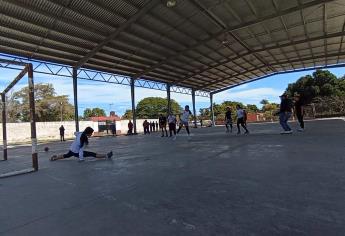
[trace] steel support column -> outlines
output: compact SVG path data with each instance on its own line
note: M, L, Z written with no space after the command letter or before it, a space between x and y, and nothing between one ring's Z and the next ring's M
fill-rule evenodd
M3 138L3 160L7 160L7 138L6 121L6 94L4 93L1 94L2 106L2 120Z
M78 108L78 104L77 87L77 67L76 69L74 66L72 75L73 79L73 86L74 102L75 118L75 127L77 132L79 132L79 123Z
M213 102L213 93L210 93L210 104L211 118L212 126L215 126L215 119L214 115Z
M167 114L169 115L171 111L171 95L170 84L167 84L166 88L167 94L167 104L168 102L167 107Z
M135 99L135 79L131 78L131 98L132 106L133 122L134 134L137 134L136 120L136 116Z
M197 121L196 114L195 99L195 91L196 90L192 89L192 104L193 108L194 122L194 127L197 128Z
M34 89L33 72L33 68L32 64L27 64L28 70L28 74L29 94L29 98L30 118L31 133L32 149L32 164L35 171L38 171L38 161L37 146L36 127L36 119L35 110Z

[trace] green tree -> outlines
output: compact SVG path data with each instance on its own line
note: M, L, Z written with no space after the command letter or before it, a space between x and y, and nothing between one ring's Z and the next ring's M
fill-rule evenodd
M104 110L104 109L96 107L97 108L93 108L92 111L93 116L99 117L102 116L106 116L106 114Z
M259 108L254 104L247 104L247 112L249 113L250 112L255 113L259 111Z
M56 96L54 88L52 84L36 84L34 89L35 97L35 103L36 121L56 121L61 119L66 120L70 120L74 118L74 107L69 103L67 95ZM9 119L13 121L26 121L26 122L30 120L29 113L29 98L28 94L29 90L27 86L18 91L13 93L8 99L8 101L15 106L15 109L11 108L12 109L9 114L10 118Z
M84 111L84 118L86 119L91 117L95 117L106 116L104 109L96 107L97 108L86 108Z
M269 101L266 99L264 99L260 101L260 104L264 105L269 104Z
M308 104L313 101L313 99L319 96L323 97L332 96L345 96L345 82L344 78L337 79L337 77L333 74L327 70L316 70L312 75L308 75L304 76L299 79L294 83L288 85L286 91L291 97L296 93L301 94L303 101Z
M92 111L92 109L88 108L86 108L83 113L83 117L86 118L92 117L93 116Z
M122 117L122 119L133 119L133 114L131 109L128 109L128 111L127 109Z
M162 114L166 115L168 111L167 110L168 102L166 98L154 97L149 97L142 99L137 105L136 110L138 119L139 118L144 119L151 118L149 119L156 118L160 115L158 114ZM171 107L172 111L175 115L180 113L182 109L180 105L174 100L172 98L171 103Z

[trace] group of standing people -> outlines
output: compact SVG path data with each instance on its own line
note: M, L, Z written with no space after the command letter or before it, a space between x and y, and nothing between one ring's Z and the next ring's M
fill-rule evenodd
M239 105L237 105L236 108L237 126L237 134L241 134L241 132L240 125L245 130L244 134L249 134L249 130L247 128L247 114L245 110ZM232 123L232 112L231 107L228 106L226 109L225 118L226 133L232 133L233 126Z
M283 130L280 134L289 134L294 133L288 123L293 113L295 115L299 123L300 127L296 130L303 133L304 129L304 112L303 103L301 98L299 94L295 94L293 100L288 97L287 93L283 93L280 97L281 99L279 110L275 115L279 115L279 120ZM239 105L236 106L237 124L237 134L241 134L240 126L245 130L244 134L249 134L247 127L247 114L245 110ZM224 121L227 133L232 133L233 126L232 113L231 107L227 107L226 110L225 117Z
M156 121L157 122L151 121L150 122L146 120L143 122L144 134L149 134L153 132L158 132L158 122Z
M192 114L190 110L188 104L180 116L179 123L179 127L177 131L176 128L178 122L177 117L170 111L167 117L162 114L160 114L158 124L156 121L156 131L158 131L158 126L159 126L161 133L161 137L173 137L174 141L176 139L176 135L179 133L183 126L184 126L188 135L189 136L190 136L189 123L189 119ZM150 129L149 131L150 124L146 119L143 124L144 130L144 134L150 134ZM168 134L167 125L169 130L169 136Z

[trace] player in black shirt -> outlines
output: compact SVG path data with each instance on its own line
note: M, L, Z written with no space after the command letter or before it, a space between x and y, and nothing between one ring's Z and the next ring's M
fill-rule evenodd
M304 114L303 103L301 99L299 94L295 94L294 98L295 100L294 107L294 111L296 118L297 118L300 125L300 128L297 130L301 132L304 131L304 125L303 116Z
M168 137L168 133L166 128L167 122L167 118L161 114L159 117L159 125L162 132L162 136L160 137L164 137L164 129L165 131L166 137Z
M232 134L232 117L231 108L229 107L226 108L225 119L225 124L227 131L226 131L227 133L231 132ZM230 126L230 131L229 129Z

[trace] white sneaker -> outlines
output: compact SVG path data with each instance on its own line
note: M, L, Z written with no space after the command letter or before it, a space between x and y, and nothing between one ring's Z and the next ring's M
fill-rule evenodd
M290 131L283 131L279 133L281 134L292 134L293 133L291 129Z
M84 162L86 160L84 159L78 159L78 162Z
M174 142L176 139L176 134L173 138Z
M298 132L303 132L305 130L302 128L297 129Z

